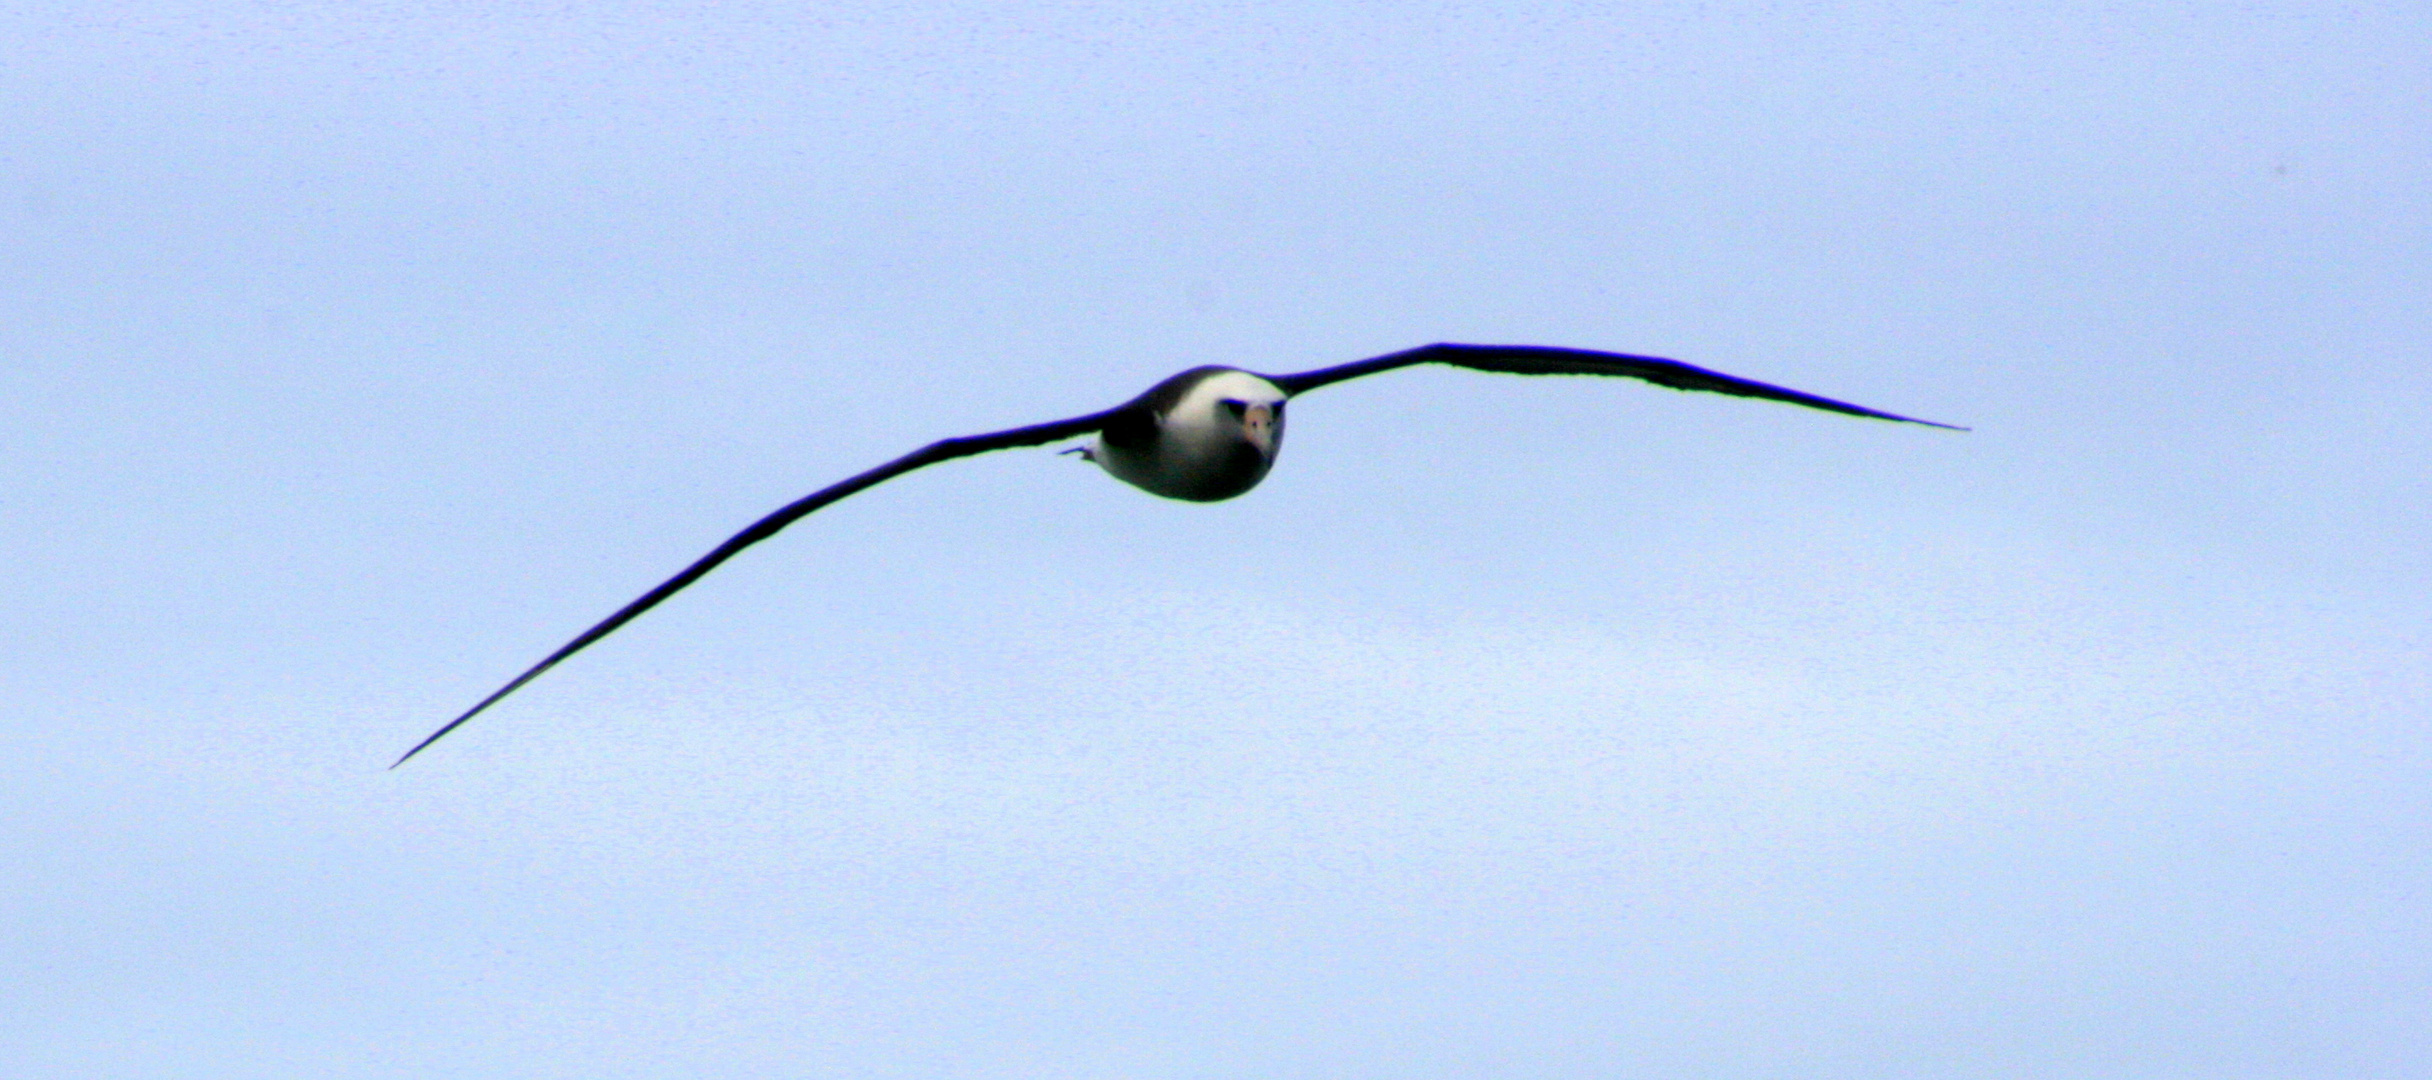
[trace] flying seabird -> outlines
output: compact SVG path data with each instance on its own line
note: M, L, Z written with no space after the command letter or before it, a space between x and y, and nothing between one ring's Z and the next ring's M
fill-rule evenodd
M1706 391L1778 401L1856 416L1960 430L1965 428L1883 412L1661 358L1557 347L1439 343L1292 375L1266 376L1227 366L1199 366L1169 377L1125 404L1088 415L986 434L944 439L801 498L765 516L667 580L584 632L424 739L391 765L395 768L526 683L678 592L736 554L822 507L902 474L947 460L1095 434L1095 443L1070 449L1126 483L1159 496L1198 502L1223 501L1247 492L1265 478L1281 445L1286 401L1310 390L1350 379L1423 363L1441 363L1488 372L1527 375L1626 376L1682 391Z

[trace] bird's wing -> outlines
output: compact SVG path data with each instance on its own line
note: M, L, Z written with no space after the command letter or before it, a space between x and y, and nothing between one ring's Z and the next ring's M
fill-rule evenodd
M1266 378L1291 396L1348 379L1419 364L1440 363L1491 372L1530 375L1591 375L1631 377L1679 390L1707 391L1786 402L1846 414L1960 430L1966 428L1892 414L1755 381L1738 378L1664 358L1555 347L1437 343L1319 370Z
M988 434L940 440L904 456L803 497L765 516L663 583L595 625L420 742L391 765L393 769L479 713L565 659L612 632L690 584L747 547L773 535L795 521L834 502L895 477L932 464L992 451L1040 444L1095 432L1124 410L1119 408L1084 416Z

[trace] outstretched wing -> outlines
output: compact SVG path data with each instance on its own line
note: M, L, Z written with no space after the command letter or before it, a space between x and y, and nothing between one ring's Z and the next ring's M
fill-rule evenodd
M393 769L524 684L673 595L747 547L773 535L795 521L834 502L895 477L932 464L991 451L1036 445L1095 432L1124 410L1118 408L1081 417L975 436L945 439L806 496L765 516L680 572L577 637L417 744L391 765Z
M1684 391L1708 391L1784 402L1846 414L1960 430L1965 428L1883 412L1760 382L1738 378L1664 358L1555 347L1437 343L1315 371L1266 378L1291 396L1348 379L1419 364L1440 363L1491 372L1527 375L1588 375L1629 377Z

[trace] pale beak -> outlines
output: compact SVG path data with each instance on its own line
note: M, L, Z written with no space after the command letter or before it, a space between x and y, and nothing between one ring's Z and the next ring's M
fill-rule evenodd
M1254 404L1248 406L1242 421L1246 437L1263 455L1271 459L1275 453L1275 417L1272 409L1268 404Z

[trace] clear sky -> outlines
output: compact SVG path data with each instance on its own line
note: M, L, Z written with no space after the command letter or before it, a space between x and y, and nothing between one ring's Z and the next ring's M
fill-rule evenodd
M0 1056L22 1077L2394 1077L2432 1070L2432 18L2417 4L1974 5L533 4L9 4L0 31ZM1630 383L1414 370L1312 392L1266 485L1223 505L1160 502L1043 447L938 467L854 498L755 549L392 773L395 755L547 651L779 503L931 440L1098 410L1192 364L1299 371L1440 339L1643 351L1976 430L1964 435Z

